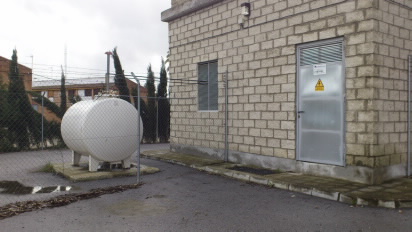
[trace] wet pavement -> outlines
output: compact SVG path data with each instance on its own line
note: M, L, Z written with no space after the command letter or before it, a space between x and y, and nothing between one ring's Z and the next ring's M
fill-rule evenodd
M275 170L274 174L258 167L246 167L238 164L226 163L219 160L169 152L166 146L146 146L144 155L151 159L141 158L143 165L159 168L160 172L142 176L142 185L138 188L114 194L109 194L59 207L28 212L1 220L2 231L409 231L412 226L411 214L412 209L394 209L391 207L405 207L410 196L410 179L400 179L377 186L371 186L329 178L303 175ZM41 163L29 162L24 165L25 171L10 173L0 169L1 179L17 180L28 188L41 182L50 187L71 186L69 193L89 193L91 189L136 183L136 177L121 177L81 182L72 182L58 175L34 172ZM0 194L0 203L28 200L50 199L66 193L60 192L39 194L29 194L22 196L16 196L12 194ZM7 155L0 158L0 167L8 160L28 159L32 156L41 158L46 154L42 152ZM379 205L391 208L369 207L365 205L375 206Z
M71 193L77 193L86 192L91 189L112 186L134 184L136 183L136 172L130 171L126 174L134 176L131 178L121 178L124 173L118 172L109 174L104 172L96 174L91 174L75 168L71 169L72 152L68 149L62 149L60 150L44 150L20 152L4 153L0 154L0 182L3 182L4 186L11 183L15 183L13 188L18 188L17 192L11 189L7 189L0 187L0 200L0 206L11 203L32 200L46 200L56 196ZM154 149L168 149L170 144L142 144L141 149L142 151ZM54 168L59 169L72 177L71 180L66 178L49 168ZM80 180L85 179L91 180L94 176L95 181L78 182L74 182L72 180ZM81 162L87 162L87 157L82 157ZM69 190L63 189L64 186L71 187ZM136 157L132 157L134 162L136 162ZM105 180L100 180L103 178L110 178ZM27 188L21 188L17 186L23 186ZM57 167L52 167L54 163Z
M142 156L150 159L154 159L182 165L215 174L264 185L271 187L297 192L313 196L341 202L353 205L364 206L375 206L389 208L407 208L412 207L412 179L406 178L402 178L391 180L379 185L368 185L334 178L306 175L297 173L287 172L267 173L270 170L230 163L224 163L223 161L207 157L178 153L172 152L168 150L153 150L143 152Z
M142 176L143 185L138 188L114 194L108 194L92 199L79 201L65 206L28 212L12 217L0 221L1 231L16 231L20 232L45 231L177 231L331 231L409 231L412 226L411 214L412 209L394 209L371 207L359 207L295 192L270 187L223 176L211 174L207 172L166 162L142 158L142 164L159 168L160 172L154 174ZM106 185L129 183L135 181L135 177L120 177L111 179L74 183L83 188Z

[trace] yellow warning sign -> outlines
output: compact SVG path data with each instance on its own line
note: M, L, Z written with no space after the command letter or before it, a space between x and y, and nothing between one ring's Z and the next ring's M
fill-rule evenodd
M321 80L322 79L319 79L315 87L315 91L324 91L324 86Z

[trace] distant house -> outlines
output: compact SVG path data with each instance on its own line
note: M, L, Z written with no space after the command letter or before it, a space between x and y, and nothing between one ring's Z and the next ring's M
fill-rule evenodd
M0 83L8 85L10 81L9 78L9 72L11 60L8 59L1 56L0 57ZM20 64L18 65L19 69L19 72L23 79L24 85L26 91L31 91L32 87L32 69Z
M10 82L9 77L9 72L11 60L8 59L1 56L0 57L0 84L8 86ZM19 69L19 73L23 80L25 90L29 93L32 89L32 69L20 64L18 65ZM34 108L37 108L36 104L33 101L30 95L29 96L29 100L31 104Z
M83 79L72 79L66 80L65 86L66 90L67 101L67 105L69 108L72 104L72 99L78 98L78 97L82 100L89 100L96 99L96 95L97 95L106 89L105 78L85 78ZM61 105L61 80L42 80L40 81L33 81L33 91L40 93L59 106ZM132 103L134 104L134 98L132 98L132 91L137 88L137 84L134 82L126 79L128 90L129 88ZM58 120L58 119L55 115L48 111L44 114L47 119ZM115 86L113 78L110 78L109 89L116 92L118 90ZM140 86L141 96L147 96L147 88ZM40 106L36 109L41 109ZM142 98L146 101L148 99Z
M371 184L411 174L411 151L408 121L411 117L408 111L410 90L407 78L411 78L412 32L412 0L252 0L248 1L228 0L171 0L172 7L162 13L162 20L169 23L170 71L171 78L187 80L180 83L171 83L172 98L179 99L171 102L171 148L175 151L212 155L222 158L228 153L229 161L303 173L341 178ZM224 94L228 85L228 97Z

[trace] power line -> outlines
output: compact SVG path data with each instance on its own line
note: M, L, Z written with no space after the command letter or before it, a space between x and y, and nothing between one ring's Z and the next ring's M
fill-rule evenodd
M205 81L201 81L192 79L182 78L169 78L167 79L169 84L179 84L206 85L210 83L211 82ZM102 76L94 77L89 77L75 78L75 77L64 79L70 84L82 84L74 81L80 81L95 80L97 81L101 79L102 81L104 78L103 74ZM60 82L61 78L52 78L44 75L33 73L29 73L35 76L37 76L48 80L31 80L33 82L39 83L44 82L48 82L53 81ZM147 77L145 76L136 76L139 80L140 81L147 81ZM129 75L125 74L126 79L127 79L134 82L134 79L129 77L132 75ZM154 77L155 83L159 83L160 79L160 77ZM112 73L110 76L114 77L117 75ZM104 82L95 82L99 84L101 83L104 84ZM27 82L31 81L29 80L22 80ZM89 82L85 84L95 84ZM20 76L24 76L24 74L20 74Z
M103 69L87 68L81 67L67 66L67 69L76 69L85 70L100 71L104 73L107 71ZM43 64L38 64L34 63L33 66L34 64L34 69L37 69L48 70L44 68L36 68L35 66L40 66L57 67L55 68L60 69L60 65ZM20 63L26 65L31 65L31 63ZM159 74L160 72L153 71L155 72L153 73Z
M68 70L69 68L72 69L76 69L89 70L100 71L104 72L106 70L101 69L87 68L81 67L67 66ZM59 65L55 65L45 64L41 64L35 63L32 65L37 66L44 66L55 67L59 68L61 66ZM21 64L28 65L28 63L27 63L23 63Z

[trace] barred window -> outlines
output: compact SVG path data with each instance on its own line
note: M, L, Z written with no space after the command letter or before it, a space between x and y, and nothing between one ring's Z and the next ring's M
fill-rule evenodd
M218 111L218 69L218 65L217 61L209 61L211 62L198 63L198 101L199 111Z

